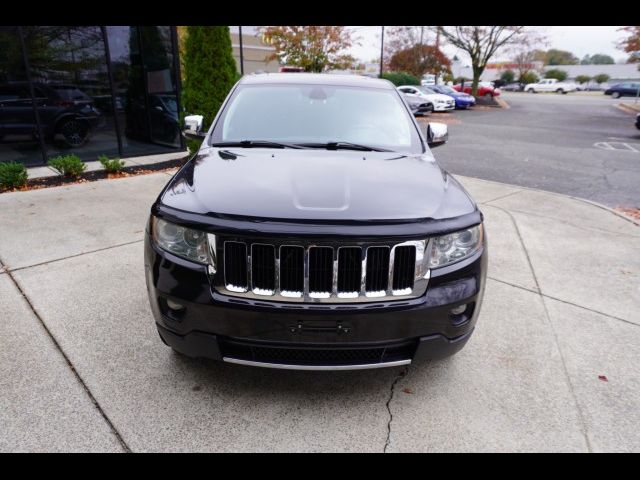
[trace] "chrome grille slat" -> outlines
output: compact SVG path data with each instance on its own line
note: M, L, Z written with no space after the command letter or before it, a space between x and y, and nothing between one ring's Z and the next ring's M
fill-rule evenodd
M214 258L222 259L222 269L209 269L215 289L221 293L231 296L288 302L327 303L374 302L415 298L425 293L429 277L429 271L426 264L428 240L421 240L400 242L386 241L363 242L350 241L305 242L298 239L257 239L238 237L222 237L217 240L218 249Z

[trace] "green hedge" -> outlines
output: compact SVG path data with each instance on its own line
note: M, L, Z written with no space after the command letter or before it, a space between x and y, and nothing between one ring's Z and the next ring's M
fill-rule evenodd
M382 74L382 78L391 81L394 85L398 86L403 85L420 85L420 79L415 76L405 72L386 72Z
M22 163L12 162L0 162L0 188L7 189L18 188L27 184L28 176L26 168Z

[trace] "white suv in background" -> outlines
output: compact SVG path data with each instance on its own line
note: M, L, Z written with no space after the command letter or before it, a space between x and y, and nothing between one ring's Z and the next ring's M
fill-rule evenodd
M415 95L430 101L433 105L435 112L450 111L455 109L455 99L450 96L438 93L432 90L427 86L404 85L396 88L402 93Z

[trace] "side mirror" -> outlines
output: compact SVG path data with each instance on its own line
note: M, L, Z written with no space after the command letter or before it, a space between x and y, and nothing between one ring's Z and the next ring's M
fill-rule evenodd
M434 147L439 146L445 144L448 140L448 128L446 124L440 123L430 122L427 126L427 130L426 134L427 138L427 142L430 147Z
M202 140L206 136L206 132L203 132L203 115L187 115L184 120L185 127L182 133L185 138L193 140Z

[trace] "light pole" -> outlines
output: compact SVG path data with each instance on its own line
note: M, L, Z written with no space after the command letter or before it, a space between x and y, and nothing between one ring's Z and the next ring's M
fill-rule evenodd
M242 30L242 26L239 26L239 49L240 65L241 75L244 75L243 56L243 45Z
M379 77L382 78L383 70L383 56L384 38L384 34L385 28L383 25L381 28L381 44L380 63L380 70Z

